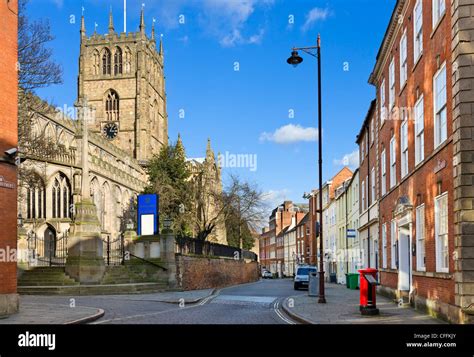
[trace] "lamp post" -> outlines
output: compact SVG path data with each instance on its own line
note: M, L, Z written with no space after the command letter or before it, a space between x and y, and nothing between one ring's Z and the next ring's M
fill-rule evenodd
M320 249L319 287L319 296L318 303L326 303L324 279L324 267L323 258L324 254L323 245L323 228L322 205L322 129L322 103L321 80L321 46L320 35L318 35L316 46L293 48L291 55L286 62L295 67L303 62L303 58L299 56L298 51L302 51L312 56L317 58L318 66L318 150L319 188L319 213L320 223L319 227ZM316 54L312 52L316 49Z

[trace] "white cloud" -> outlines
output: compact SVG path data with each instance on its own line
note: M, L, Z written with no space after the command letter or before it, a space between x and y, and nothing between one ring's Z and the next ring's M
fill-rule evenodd
M59 7L59 9L63 7L64 1L62 0L51 0L58 9Z
M305 128L300 125L288 124L277 129L272 133L265 132L260 135L260 141L270 141L274 142L278 144L286 144L298 142L304 142L317 141L318 133L318 129L310 127Z
M275 0L197 0L193 1L185 0L175 0L171 1L155 1L147 3L147 12L153 13L157 14L157 25L162 26L167 29L179 29L192 22L196 22L199 26L207 35L216 39L222 47L231 47L248 44L260 44L265 33L263 28L254 33L250 32L246 26L249 19L256 11L269 8L274 4ZM136 14L139 14L138 8L138 4L132 5L137 9ZM188 14L192 12L198 15L192 17ZM185 21L184 25L178 21Z
M359 152L360 151L356 150L352 152L343 156L341 159L337 159L333 160L334 165L341 166L348 166L352 168L357 168L359 165Z
M316 22L321 20L322 21L326 19L330 14L330 13L329 9L325 8L320 8L316 7L312 9L309 12L306 16L306 20L303 26L302 27L302 31L306 32L308 30L312 28Z
M265 204L269 210L272 210L282 203L286 200L287 200L290 193L290 190L286 189L281 189L283 190L271 190L263 194L263 199L265 203Z

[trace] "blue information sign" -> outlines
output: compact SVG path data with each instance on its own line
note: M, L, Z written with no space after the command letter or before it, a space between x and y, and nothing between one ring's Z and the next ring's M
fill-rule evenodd
M137 219L138 225L137 224L138 231L137 233L139 236L144 235L157 235L159 231L159 196L156 194L144 194L138 196L138 215Z
M347 229L347 238L356 238L356 230L354 229Z

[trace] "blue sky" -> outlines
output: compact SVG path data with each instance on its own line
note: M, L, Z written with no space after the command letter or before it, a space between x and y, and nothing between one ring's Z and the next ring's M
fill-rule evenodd
M319 32L322 36L324 180L328 179L341 169L344 156L354 166L355 139L376 90L367 81L396 0L333 0L329 1L311 0L128 0L127 31L138 30L140 8L144 2L147 31L151 31L152 19L156 19L156 33L163 34L170 138L174 142L180 132L189 157L204 157L206 141L209 136L216 153L257 155L257 167L224 168L224 176L233 173L256 183L267 193L270 205L286 199L301 202L303 193L317 186L317 84L316 59L303 54L304 62L296 68L286 65L292 46L312 46ZM60 106L72 105L76 98L80 16L83 5L88 35L92 34L96 22L98 32L107 33L108 11L112 5L116 31L123 32L123 0L31 0L28 9L31 18L48 18L55 38L52 44L55 60L63 65L64 84L41 90L38 94Z

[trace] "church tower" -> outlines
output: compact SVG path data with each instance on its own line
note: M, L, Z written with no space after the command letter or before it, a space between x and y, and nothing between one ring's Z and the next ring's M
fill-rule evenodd
M145 166L154 154L159 152L161 147L168 144L168 119L166 108L163 43L161 37L157 48L153 23L151 37L146 36L145 27L144 12L142 8L140 19L139 31L131 33L120 33L115 32L112 10L109 15L108 34L98 34L96 28L92 36L87 36L83 16L81 20L78 89L78 99L86 98L95 111L95 121L89 125L89 130L99 134L127 152Z

